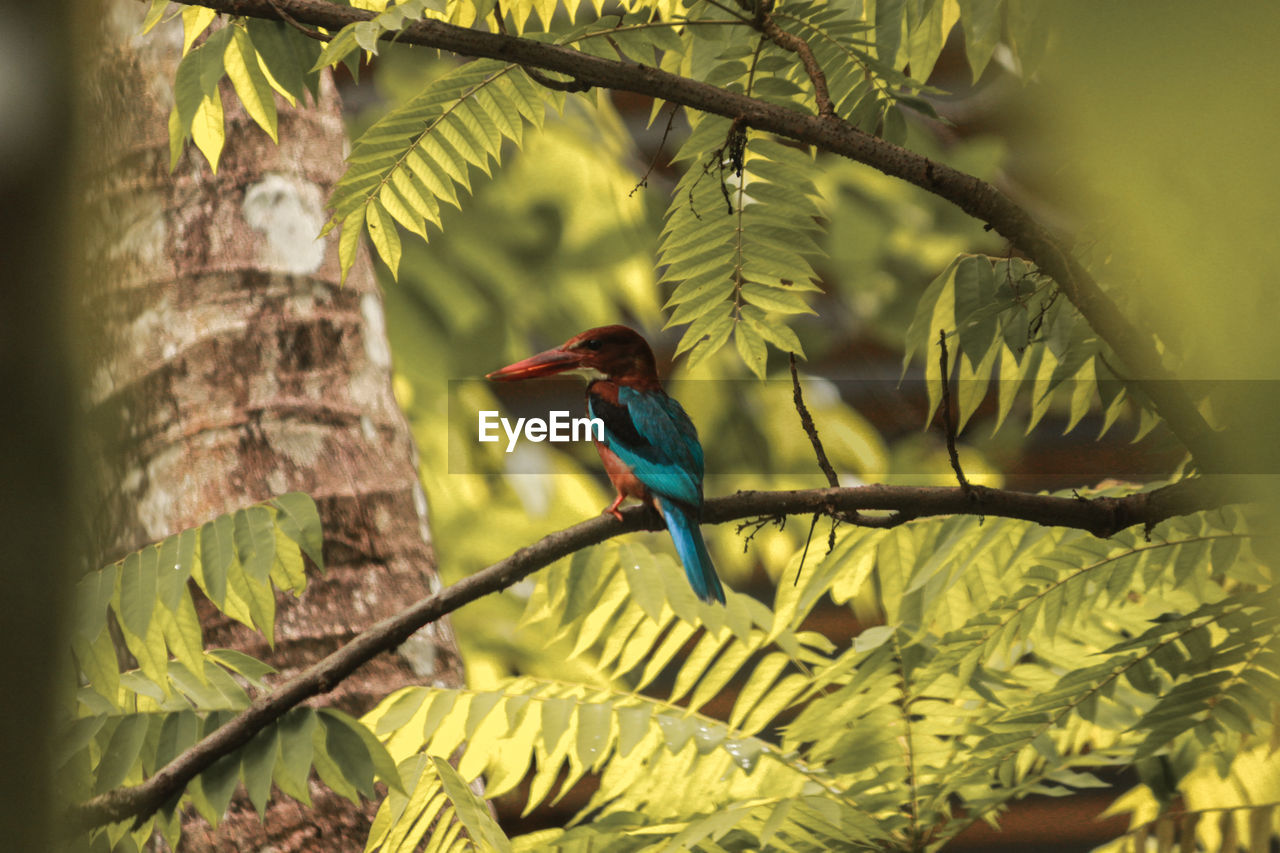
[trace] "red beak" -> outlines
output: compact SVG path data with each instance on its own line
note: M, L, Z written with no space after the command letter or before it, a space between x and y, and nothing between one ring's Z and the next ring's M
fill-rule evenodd
M551 375L580 367L581 359L579 354L559 349L552 349L517 362L487 374L486 378L493 381L512 381Z

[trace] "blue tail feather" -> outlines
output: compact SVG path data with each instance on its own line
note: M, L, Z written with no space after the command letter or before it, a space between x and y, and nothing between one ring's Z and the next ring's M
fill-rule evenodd
M682 506L666 500L659 500L658 504L685 570L688 580L696 595L705 602L717 601L724 604L725 595L702 536L699 524L695 516Z

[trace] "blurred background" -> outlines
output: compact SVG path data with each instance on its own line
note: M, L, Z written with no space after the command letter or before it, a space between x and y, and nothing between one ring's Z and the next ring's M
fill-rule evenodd
M708 452L707 495L825 485L793 407L786 356L771 349L767 382L757 382L730 347L692 369L672 357L681 330L665 330L656 248L663 215L678 176L669 164L689 126L640 96L594 92L553 117L456 211L427 245L407 238L398 283L383 276L399 395L418 441L442 578L453 582L549 532L598 514L613 496L591 449L523 443L515 453L475 442L475 412L493 408L512 418L561 408L583 415L581 388L572 384L490 387L480 376L592 326L620 322L644 332L658 355L660 372L698 425ZM1131 317L1182 348L1169 356L1180 376L1214 382L1274 379L1276 359L1268 272L1275 268L1277 112L1271 107L1280 72L1271 43L1279 16L1261 5L1208 12L1202 5L1080 3L1048 24L1045 57L1040 67L1014 69L1000 52L979 80L971 81L960 34L953 32L928 83L947 93L928 97L941 121L910 112L907 147L990 181L1070 240ZM815 165L826 252L813 314L793 323L808 356L800 365L808 403L842 482L951 483L943 433L930 423L921 361L902 367L905 332L928 285L961 251L1009 257L1006 242L944 201L857 163L821 156ZM973 481L1036 491L1165 478L1185 461L1163 429L1127 410L1109 431L1101 406L1073 413L1069 388L1057 393L1033 431L1029 392L1000 426L995 393L986 394L961 435L961 459ZM575 664L519 627L528 584L478 602L453 615L470 683L481 690L512 674L562 675ZM975 826L949 849L1085 850L1121 832L1124 819L1095 820L1115 795L1107 791L1015 805L1000 834ZM766 600L810 530L801 519L781 529L708 528L708 540L725 583ZM421 52L389 50L342 88L353 133L448 65L423 63ZM550 809L522 819L519 792L499 802L503 822L512 833L563 822L590 796L590 777ZM870 600L852 608L818 607L808 625L842 644L876 621ZM1275 399L1265 382L1252 385L1233 413L1255 426L1246 455L1269 443ZM669 549L663 536L646 534L645 547ZM813 547L825 548L827 526L819 524ZM720 698L730 708L736 684Z

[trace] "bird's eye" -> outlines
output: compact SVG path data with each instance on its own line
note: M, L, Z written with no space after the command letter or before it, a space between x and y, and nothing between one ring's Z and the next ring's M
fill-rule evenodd
M582 346L587 349L595 351L600 349L602 345L601 339L590 339L582 343Z

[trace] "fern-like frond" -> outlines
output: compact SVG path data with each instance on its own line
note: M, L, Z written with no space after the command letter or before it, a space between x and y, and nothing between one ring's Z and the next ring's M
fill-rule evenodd
M276 590L287 590L299 596L306 587L303 552L321 567L319 516L308 496L292 492L275 500L222 515L197 529L184 531L83 576L76 586L76 616L72 645L85 685L80 697L98 696L111 709L133 708L138 701L163 703L171 697L175 685L196 708L238 707L244 693L223 670L256 678L262 674L246 656L233 657L231 652L207 653L187 581L194 580L211 602L230 616L273 640ZM119 637L138 664L138 669L121 674L108 614L119 628Z
M824 73L835 112L863 131L880 135L897 144L904 144L906 128L900 108L907 107L935 119L938 115L929 102L918 96L922 93L939 93L938 89L923 84L928 75L913 65L910 77L890 62L883 61L875 55L875 39L880 31L873 23L856 15L851 7L839 4L799 2L779 6L774 12L774 19L783 28L805 41ZM794 61L785 74L800 87L808 86L807 73L801 64Z
M1026 430L1031 431L1053 408L1065 409L1065 433L1077 427L1091 410L1101 413L1100 437L1110 430L1122 414L1135 409L1140 418L1134 441L1146 434L1157 423L1147 402L1113 374L1111 365L1117 362L1076 310L1064 301L1051 282L1021 259L994 259L979 255L960 255L931 284L920 301L907 334L903 373L914 359L923 362L929 401L928 415L931 419L941 401L943 381L938 350L938 332L947 333L954 372L960 429L985 400L993 380L997 387L996 431L1005 422L1019 396L1030 396Z
M173 849L179 849L183 807L191 806L215 827L222 819L237 788L241 783L259 817L264 816L274 785L284 794L309 804L311 799L308 779L313 769L331 790L356 802L376 796L375 782L382 781L394 793L404 791L401 776L382 744L359 722L336 710L299 707L261 728L247 744L222 757L195 778L183 793L129 832L142 842L158 830ZM69 792L85 797L126 785L139 784L235 716L231 710L200 713L188 710L154 710L82 717L69 726L60 743L59 773ZM89 834L100 842L121 833L105 826Z
M784 323L785 316L812 312L803 294L818 289L810 259L817 251L817 192L809 176L811 160L807 153L735 127L728 119L703 117L681 149L679 159L691 163L679 183L667 213L660 250L664 282L677 284L666 306L673 309L667 325L689 324L676 352L691 351L691 365L715 352L733 336L740 356L758 377L766 375L768 342L783 351L803 354L798 338Z
M287 591L299 596L307 586L303 554L322 568L320 520L314 503L304 494L292 493L212 519L200 528L186 530L87 574L77 583L72 651L80 681L74 718L67 725L61 747L69 788L93 777L95 785L80 792L85 798L125 784L139 784L204 734L211 732L251 702L247 689L266 690L263 678L275 670L249 655L230 649L206 649L189 583L192 579L216 607L272 641L277 592ZM213 823L220 819L237 781L243 776L253 804L262 812L270 790L277 744L293 721L288 717L266 728L252 742L205 771L183 796ZM146 826L160 829L174 844L180 829L175 803ZM123 650L138 664L121 672L119 660ZM287 792L307 797L304 770L302 782ZM338 757L339 779L349 776L346 758Z
M359 235L367 224L374 247L393 273L399 268L400 244L395 232L396 223L426 239L426 224L440 224L440 202L458 205L458 187L469 192L472 167L489 173L491 163L500 161L504 139L520 144L525 124L540 125L544 115L544 97L555 101L558 94L541 89L517 65L490 60L468 62L431 82L418 96L379 119L354 143L346 172L335 187L329 203L334 213L326 230L341 224L340 260L344 277L355 258Z

